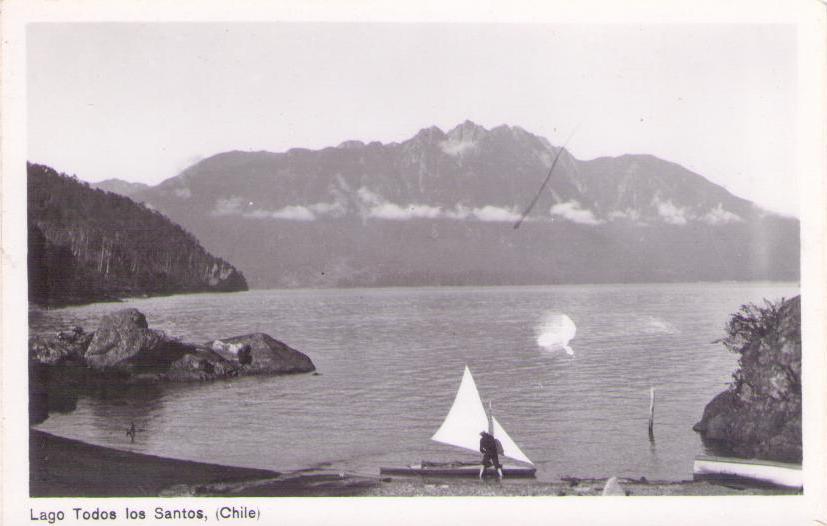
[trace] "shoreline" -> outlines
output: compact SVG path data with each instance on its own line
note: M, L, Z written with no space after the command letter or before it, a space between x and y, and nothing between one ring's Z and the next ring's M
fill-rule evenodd
M582 282L493 284L421 285L360 285L289 287L268 286L264 287L249 287L245 290L227 291L204 290L196 291L183 291L153 294L145 293L130 295L114 296L105 298L81 299L76 301L47 303L27 301L27 305L30 310L40 310L47 311L66 308L81 307L97 304L110 304L114 305L126 303L132 300L203 294L229 294L243 292L267 292L271 291L288 292L317 291L369 289L412 289L481 288L523 288L556 287L607 286L624 286L633 287L645 285L745 285L750 284L774 287L801 286L800 279L724 279L720 280L697 280L691 281L673 280L651 281L632 281Z
M61 437L29 428L30 497L176 497L215 496L238 497L313 496L546 496L600 496L607 479L589 478L570 478L557 482L543 482L521 479L499 481L488 479L484 481L411 477L385 477L354 474L322 469L308 469L285 473L274 471L181 460L119 450ZM619 479L623 488L629 496L746 495L799 495L800 491L781 488L768 488L700 481L650 481Z
M35 497L145 497L158 496L173 484L192 484L236 482L278 477L278 472L172 459L108 448L50 434L29 428L30 496Z

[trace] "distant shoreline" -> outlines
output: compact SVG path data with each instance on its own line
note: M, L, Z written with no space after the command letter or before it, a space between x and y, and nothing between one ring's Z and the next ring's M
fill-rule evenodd
M151 294L139 294L114 297L63 302L41 303L28 300L28 309L45 311L73 307L80 307L97 304L109 304L116 305L137 299L164 298L176 296L218 294L225 295L229 294L274 291L291 293L306 291L329 291L340 290L344 291L361 290L404 289L436 289L511 288L564 287L603 286L626 286L630 287L660 285L666 286L675 285L742 285L753 284L767 286L801 286L800 280L769 280L765 279L748 280L670 281L591 282L495 284L474 284L378 285L374 286L362 285L345 286L291 287L251 287L246 290L234 291L192 291Z
M553 483L522 480L480 482L476 480L434 480L418 478L383 478L311 469L285 474L273 471L180 460L129 452L85 443L30 429L30 497L96 497L217 496L234 497L323 496L592 496L601 494L605 479L570 479ZM621 479L621 484L631 496L678 495L793 495L801 493L794 490L728 486L699 481L651 482Z

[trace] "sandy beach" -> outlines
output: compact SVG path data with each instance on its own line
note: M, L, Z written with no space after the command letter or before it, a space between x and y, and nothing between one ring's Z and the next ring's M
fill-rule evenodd
M568 479L550 483L521 479L498 481L491 479L484 480L428 479L417 477L383 477L318 469L309 469L286 473L172 459L140 454L96 446L30 429L30 493L32 497L85 497L220 496L231 497L312 496L600 496L606 479ZM623 488L629 496L744 495L767 495L800 494L793 490L716 484L704 481L686 481L672 482L619 479Z

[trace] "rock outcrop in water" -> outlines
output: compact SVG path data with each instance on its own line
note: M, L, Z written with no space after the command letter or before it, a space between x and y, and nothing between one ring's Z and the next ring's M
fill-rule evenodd
M205 344L186 343L168 336L162 331L149 328L146 318L138 309L125 309L104 316L95 332L89 333L78 327L51 335L33 335L29 342L30 386L30 417L35 422L44 420L49 410L68 411L74 409L73 394L88 388L159 381L203 381L250 375L285 374L312 372L316 368L309 357L266 334L258 333L219 340Z
M212 342L212 349L225 358L243 365L251 372L276 373L309 372L315 369L310 359L305 355L292 349L283 343L263 333L254 333L247 335L234 337Z
M801 399L801 310L800 296L777 304L766 303L764 307L748 305L732 316L728 324L728 336L722 341L727 348L740 354L739 368L735 373L731 387L718 395L706 406L701 421L694 426L708 445L725 453L741 456L791 462L802 462Z

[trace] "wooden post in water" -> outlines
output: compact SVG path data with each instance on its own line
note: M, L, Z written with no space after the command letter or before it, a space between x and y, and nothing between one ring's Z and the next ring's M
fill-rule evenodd
M655 388L651 386L650 391L650 406L648 428L650 441L654 441L654 435L653 431L654 421L655 394Z

